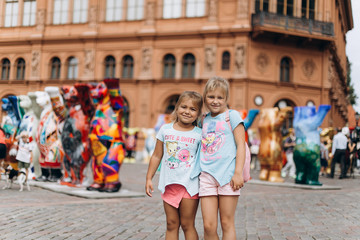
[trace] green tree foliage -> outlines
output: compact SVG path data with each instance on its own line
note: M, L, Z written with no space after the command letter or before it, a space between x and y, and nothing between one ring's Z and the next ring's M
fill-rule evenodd
M355 92L355 90L351 81L351 62L350 64L348 57L347 59L347 81L348 93L347 97L351 105L355 105L358 98L358 97Z

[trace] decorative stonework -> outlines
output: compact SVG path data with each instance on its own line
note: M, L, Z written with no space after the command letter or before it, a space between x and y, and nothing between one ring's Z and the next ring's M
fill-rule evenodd
M256 66L258 70L262 73L264 73L266 70L269 64L269 57L264 53L259 53L257 57L256 58Z
M97 19L97 8L94 6L92 6L89 10L89 27L96 27Z
M31 71L32 69L31 76L34 77L39 77L40 63L39 65L40 61L40 51L36 50L34 50L32 51L31 66Z
M151 49L149 48L143 48L142 51L142 72L146 74L147 73L150 71L151 65Z
M315 70L316 66L315 62L311 59L307 59L303 64L302 66L302 70L304 74L307 78L311 78L311 77L313 74Z
M243 44L235 47L235 74L244 74L245 72L245 64L246 50L246 46Z
M215 68L215 60L216 62L215 56L216 50L216 46L209 46L205 48L205 72L214 72Z
M210 0L209 5L209 15L208 20L211 22L216 22L217 20L217 1L215 0Z
M43 31L45 26L45 9L40 9L37 11L36 20L36 30L41 31Z
M94 56L95 54L93 49L87 49L89 50L85 50L85 58L84 71L84 75L87 77L92 77L94 72Z
M149 2L147 3L146 12L146 19L145 24L148 25L152 25L154 24L155 16L155 3L153 2Z
M243 18L247 18L248 16L248 2L250 1L238 0L237 3L237 18L239 19Z

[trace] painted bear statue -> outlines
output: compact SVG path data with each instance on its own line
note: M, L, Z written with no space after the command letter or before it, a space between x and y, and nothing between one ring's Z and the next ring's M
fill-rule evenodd
M322 124L323 120L331 107L330 105L320 105L317 112L315 106L309 107L307 106L295 107L293 126L295 130L296 140L296 145L294 149L294 160L296 167L296 174L295 183L313 185L323 185L318 180L320 170L321 166L320 161L320 135L319 126Z
M41 181L43 180L56 181L62 177L61 168L61 163L63 155L59 134L58 127L58 120L52 106L49 94L43 91L36 91L36 102L42 109L36 136L36 141L40 150L40 156L39 161L41 168L42 174L41 178L36 179Z
M40 154L40 152L35 140L36 136L37 128L38 128L39 120L33 109L32 105L32 101L28 95L20 95L19 97L20 103L20 107L25 110L23 111L25 112L23 117L20 123L19 130L19 134L24 131L28 132L29 134L29 142L33 145L32 154L32 161L34 168L34 177L37 178L41 176L40 166L38 161Z
M6 164L10 164L14 169L17 169L17 162L14 154L9 154L9 153L14 146L15 138L17 134L19 125L21 120L20 115L18 111L17 104L17 97L15 96L10 96L6 98L2 98L2 110L5 114L2 119L1 126L4 130L5 134L5 140L7 148L7 151L6 156L4 160Z
M64 182L71 186L77 186L82 184L84 176L83 172L91 157L90 146L88 138L90 127L88 117L83 110L80 101L82 99L86 96L74 86L62 86L61 90L69 113L65 117L63 129L61 136L61 140L64 151L63 166L64 164ZM88 88L88 93L87 98L89 99L90 89Z
M282 142L281 127L283 123L286 119L287 115L292 112L292 107L285 107L280 109L276 107L274 108L267 108L260 111L259 127L260 139L261 140L259 149L258 158L260 162L261 168L259 179L261 180L273 182L284 182L284 178L281 178L282 161L282 157L281 153L282 149Z
M121 188L121 184L119 180L119 171L125 155L125 148L122 136L122 118L124 110L124 105L119 86L119 79L105 79L104 81L99 83L95 88L91 90L91 97L95 99L96 105L95 113L90 124L90 133L89 135L92 153L94 157L92 164L92 166L94 181L86 190L94 190L106 192L117 192Z

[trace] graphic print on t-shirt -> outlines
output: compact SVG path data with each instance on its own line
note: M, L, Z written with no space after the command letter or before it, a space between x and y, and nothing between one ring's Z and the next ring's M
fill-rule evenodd
M189 146L195 143L195 139L190 137L182 137L178 136L176 137L173 135L165 135L165 140L176 140L174 141L166 141L165 146L167 155L167 159L165 159L165 164L168 168L173 169L183 166L187 168L192 166L191 165L190 160L194 158L193 157L188 150Z
M223 125L226 122L218 122L212 121L212 122L204 124L203 129L205 130L206 134L202 139L202 144L201 151L206 155L212 155L218 151L223 145L225 141L225 136L223 132L220 130L224 130Z

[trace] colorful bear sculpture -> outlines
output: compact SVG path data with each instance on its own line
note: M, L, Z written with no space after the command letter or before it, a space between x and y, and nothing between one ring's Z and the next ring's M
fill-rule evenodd
M40 156L39 161L41 168L42 174L41 178L36 179L41 181L43 180L56 181L62 177L61 169L61 165L62 159L64 154L61 146L59 129L58 128L58 120L56 115L53 109L49 95L43 91L35 92L36 96L36 100L42 109L42 110L36 136L36 141L40 150Z
M294 160L296 167L296 174L295 183L313 185L322 185L318 180L320 169L321 168L320 161L320 134L319 127L331 107L330 105L320 105L318 110L316 113L316 106L309 107L305 106L301 107L295 107L295 111L294 115L293 126L295 130L296 140L296 145L294 149Z
M79 84L76 86L64 86L61 88L66 105L68 110L64 122L63 130L61 136L61 140L64 151L63 165L64 177L64 182L69 184L70 186L74 185L76 186L82 184L84 176L83 172L91 157L90 146L88 136L90 128L89 121L90 116L87 116L82 107L80 101L84 101L88 98L87 104L90 104L89 98L90 88L85 84L81 85Z
M282 137L280 128L285 120L286 120L287 114L292 112L292 107L287 107L280 109L276 107L274 108L267 108L260 111L259 127L260 139L261 141L259 149L258 157L260 162L261 168L259 179L272 182L282 182L285 180L281 178L282 158L281 154L282 148Z
M122 136L122 118L124 110L124 105L119 86L119 79L106 79L97 85L95 89L91 90L91 96L96 102L96 110L90 124L90 132L89 136L92 153L94 157L93 164L92 162L94 181L86 190L95 190L107 192L115 192L119 191L121 184L119 180L119 171L125 155L125 148Z

